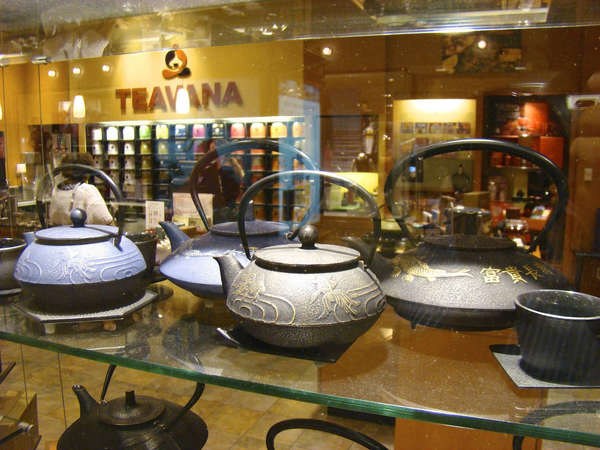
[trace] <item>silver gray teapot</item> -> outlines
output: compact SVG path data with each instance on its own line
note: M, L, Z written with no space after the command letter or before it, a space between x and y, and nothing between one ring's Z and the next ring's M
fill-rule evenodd
M355 190L362 197L373 212L374 234L378 237L381 232L380 216L375 200L364 188L341 176L324 172L305 170L297 170L267 176L251 186L241 199L238 222L240 236L246 255L251 261L245 268L232 253L216 257L227 294L226 306L247 333L264 342L281 347L300 348L314 347L326 344L342 344L352 342L373 325L385 307L385 296L376 277L365 265L358 251L341 246L317 243L317 229L311 225L305 225L296 231L300 242L257 249L251 257L245 227L244 214L250 200L265 185L286 177L324 177L341 186Z

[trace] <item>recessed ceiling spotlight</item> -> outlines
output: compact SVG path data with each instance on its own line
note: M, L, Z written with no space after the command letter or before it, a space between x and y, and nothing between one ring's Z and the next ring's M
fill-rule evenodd
M72 68L72 73L75 75L80 75L82 71L80 67L76 66Z
M56 77L57 73L55 70L51 69L49 70L48 70L47 74L48 76L54 78L52 77Z
M330 47L326 46L322 48L322 54L325 56L330 56L332 55L333 51Z

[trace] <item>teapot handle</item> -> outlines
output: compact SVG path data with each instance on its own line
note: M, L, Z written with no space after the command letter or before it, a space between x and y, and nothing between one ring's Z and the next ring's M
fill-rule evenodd
M280 153L286 156L296 158L302 162L307 169L316 170L316 166L309 156L297 148L283 142L278 142L273 140L263 139L261 140L244 140L231 143L206 153L196 162L190 176L190 193L195 206L206 229L209 230L209 224L198 195L198 190L197 183L203 169L214 160L221 156L225 156L237 151L244 150L258 149L267 150Z
M355 190L366 202L373 213L373 222L374 236L377 242L381 235L381 219L378 205L373 197L364 187L349 179L334 173L315 170L296 170L294 171L285 171L269 175L257 181L248 188L241 198L238 216L238 224L239 232L246 256L251 259L245 225L245 213L249 203L254 197L256 193L262 189L264 185L270 184L284 177L290 177L294 178L305 177L317 177L326 178L338 185L346 188ZM290 240L295 238L301 227L307 223L314 213L315 207L313 203L295 231L290 232L288 236ZM372 245L366 264L369 267L373 259L376 247Z
M70 170L77 169L89 173L102 179L109 187L114 194L118 205L117 216L118 233L114 241L114 245L118 248L123 234L124 222L120 213L120 204L123 200L123 196L121 191L112 179L102 170L89 166L81 164L67 164L56 167L52 172L46 172L38 184L35 193L35 200L40 221L43 228L47 226L41 207L40 192L41 187L45 187L46 180L51 176L53 177L66 170Z
M561 169L545 156L531 149L512 143L498 140L473 138L450 141L429 145L403 157L393 167L386 180L384 190L386 204L391 213L393 202L393 192L396 182L410 164L423 159L443 154L466 150L475 151L496 151L521 157L535 164L551 177L557 188L558 198L556 205L542 230L530 245L528 251L532 252L543 239L551 227L564 211L568 200L568 185L567 180ZM405 224L402 218L395 218L398 225L404 228Z
M563 415L580 414L584 413L591 414L597 414L600 407L600 401L584 400L564 402L548 405L539 409L536 409L526 415L521 422L525 424L536 425L550 418ZM512 446L513 450L521 450L523 441L526 436L514 435ZM590 444L581 442L581 444L588 445L593 445L598 443L596 441Z

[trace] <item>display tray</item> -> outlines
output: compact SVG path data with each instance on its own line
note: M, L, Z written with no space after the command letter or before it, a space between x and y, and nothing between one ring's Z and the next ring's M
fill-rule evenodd
M553 389L557 388L568 389L600 388L600 367L594 370L584 379L575 382L571 381L562 382L541 380L530 375L521 368L520 361L521 358L519 345L491 345L490 350L502 368L517 387L522 388Z
M67 323L75 323L95 321L118 320L122 319L159 298L159 293L147 288L145 294L137 301L127 305L102 311L79 313L59 313L44 311L40 310L31 299L23 299L14 306L25 315L39 323L44 324Z
M299 349L279 347L262 342L251 336L240 327L226 328L199 323L195 316L184 316L168 329L163 338L163 345L168 354L175 359L187 365L199 365L200 357L204 349L212 348L219 345L239 348L246 350L275 355L302 359L325 363L335 363L353 343L327 345L311 348Z

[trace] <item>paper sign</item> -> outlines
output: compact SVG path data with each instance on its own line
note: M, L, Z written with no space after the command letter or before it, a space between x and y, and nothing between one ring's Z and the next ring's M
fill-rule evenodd
M189 193L173 193L173 213L174 217L192 219L200 217L198 212ZM213 209L212 202L213 204L213 194L200 193L198 196L202 205L205 214L209 223L212 223ZM189 222L198 222L193 220Z
M160 201L145 201L145 229L154 229L158 227L160 221L165 221L165 206L164 202Z

